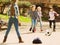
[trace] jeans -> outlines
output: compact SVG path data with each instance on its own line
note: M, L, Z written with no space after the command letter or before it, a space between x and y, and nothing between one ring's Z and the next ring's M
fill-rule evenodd
M8 24L8 27L5 35L7 38L9 31L10 33L10 31L12 24L14 24L16 31L16 32L19 38L20 36L18 29L18 20L19 19L10 17Z
M32 26L31 24L32 29L36 27L36 19L32 19L31 22L32 20Z

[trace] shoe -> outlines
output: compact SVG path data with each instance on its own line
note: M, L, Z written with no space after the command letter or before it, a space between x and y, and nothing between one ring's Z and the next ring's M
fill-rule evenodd
M23 41L19 41L19 43L25 43Z
M5 43L7 38L8 37L4 37L3 43Z
M32 30L32 26L29 30L30 32Z
M24 43L21 38L20 36L19 39L19 43Z
M31 31L34 32L34 31L35 30Z
M36 31L35 27L32 32L35 32Z

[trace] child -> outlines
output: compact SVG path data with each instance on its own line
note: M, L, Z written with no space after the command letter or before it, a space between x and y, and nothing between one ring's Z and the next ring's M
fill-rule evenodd
M41 7L39 5L37 8L38 17L39 15L38 19L40 22L40 30L43 31L42 28L42 14Z
M53 24L53 30L55 33L56 29L55 31L56 26L55 21L56 23L55 18L55 16L59 16L60 15L56 13L53 9L52 7L49 12L49 18L50 16L49 21L49 27L52 28L51 25L52 27L52 22Z
M31 27L29 30L31 31L31 29L34 33L36 30L36 24L38 13L37 15L36 6L34 5L32 5L31 10L29 12L31 19L31 24L32 22Z

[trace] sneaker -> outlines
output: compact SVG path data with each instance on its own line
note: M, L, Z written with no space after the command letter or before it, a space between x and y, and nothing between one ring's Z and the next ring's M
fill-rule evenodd
M35 32L36 31L35 27L32 32Z
M19 43L25 43L23 41L19 41Z
M30 32L32 30L32 26L29 30Z

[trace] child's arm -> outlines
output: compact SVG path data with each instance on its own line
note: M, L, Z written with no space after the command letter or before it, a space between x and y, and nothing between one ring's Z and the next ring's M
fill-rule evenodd
M59 15L58 13L54 11L54 15L56 16L60 16Z

